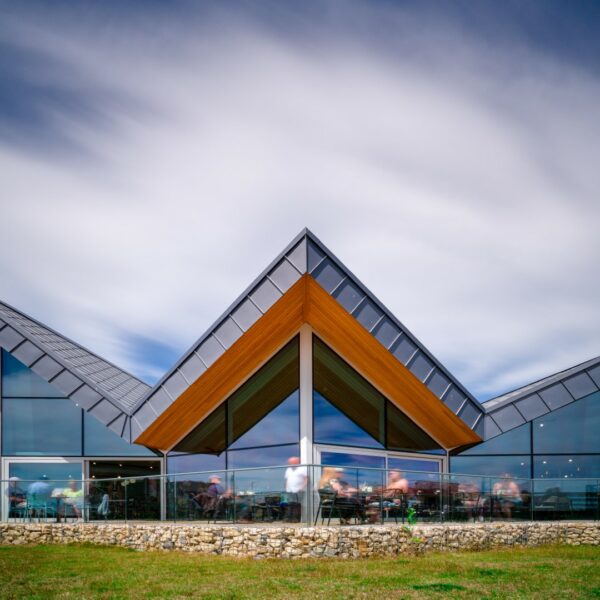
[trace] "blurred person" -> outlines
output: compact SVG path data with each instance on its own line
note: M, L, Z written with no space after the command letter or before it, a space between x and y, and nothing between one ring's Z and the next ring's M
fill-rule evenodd
M27 506L25 490L20 485L20 478L15 476L9 478L9 481L6 493L7 493L9 505L9 516L18 516L19 511L23 511Z
M68 485L69 486L62 491L62 496L65 500L65 504L71 506L76 517L79 519L81 516L83 505L83 490L76 480L71 480Z
M522 504L522 499L520 489L517 483L511 479L509 474L504 474L502 478L493 485L492 492L493 500L502 517L511 518L516 508Z
M286 495L285 500L286 509L285 513L288 520L299 521L301 516L301 507L304 501L304 491L306 487L308 479L307 466L300 466L300 458L296 456L288 458L288 467L285 472L284 476L285 482L285 491Z

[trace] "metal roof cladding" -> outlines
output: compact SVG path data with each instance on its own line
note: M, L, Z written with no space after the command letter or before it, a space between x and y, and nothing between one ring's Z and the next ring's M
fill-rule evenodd
M305 228L229 307L164 376L139 404L133 414L132 431L134 439L140 434L250 327L306 272L388 350L400 363L406 367L471 428L478 433L484 412L478 401L443 366L425 347L352 273L312 232Z
M179 396L191 385L303 275L308 274L420 381L485 441L600 389L600 357L532 383L481 404L359 280L312 232L305 228L228 308L160 380L152 387L64 336L6 304L0 302L0 346L11 354L112 430L129 442L134 440Z
M130 415L132 410L151 388L145 383L64 336L6 304L0 302L0 346L19 360L73 401L127 441L131 441Z

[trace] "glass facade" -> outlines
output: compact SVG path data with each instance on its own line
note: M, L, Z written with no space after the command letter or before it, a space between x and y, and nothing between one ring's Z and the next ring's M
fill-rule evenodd
M1 380L2 398L2 456L9 457L44 456L52 457L91 456L115 456L156 457L156 454L144 447L127 443L122 438L75 405L73 401L60 395L55 388L8 353L2 350L2 376Z
M315 443L351 446L369 448L382 448L399 451L444 453L438 444L381 394L368 382L317 337L313 336L313 422Z
M82 456L82 412L70 399L18 398L4 398L2 404L2 455L7 456Z
M533 451L537 454L550 453L554 454L573 453L595 453L600 455L600 391L538 418L533 421Z
M297 336L281 350L177 445L168 457L167 466L169 472L186 472L270 466L285 464L290 457L299 455L300 424L299 391L299 341Z
M600 392L596 392L534 420L451 457L450 466L452 472L470 474L548 479L557 478L594 478L600 476Z

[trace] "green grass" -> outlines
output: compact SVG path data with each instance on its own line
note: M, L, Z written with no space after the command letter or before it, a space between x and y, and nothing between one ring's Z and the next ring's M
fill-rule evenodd
M600 598L600 547L550 547L470 553L432 554L413 558L346 560L256 560L194 555L182 553L137 552L121 548L84 546L0 546L0 597L20 599L77 598L203 598L208 599L343 598L387 599L392 598L545 598Z

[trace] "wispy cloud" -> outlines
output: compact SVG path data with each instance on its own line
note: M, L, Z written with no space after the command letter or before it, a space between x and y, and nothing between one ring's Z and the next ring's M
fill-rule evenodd
M11 51L0 63L7 76L0 97L0 123L0 296L127 368L153 379L191 343L305 224L309 226L474 393L486 397L600 354L600 281L597 274L600 173L600 86L595 69L534 45L461 27L460 21L379 3L292 12L273 5L247 5L237 12L203 11L175 2L176 11L151 6L142 14L112 5L69 11L7 10L0 26L0 42Z

